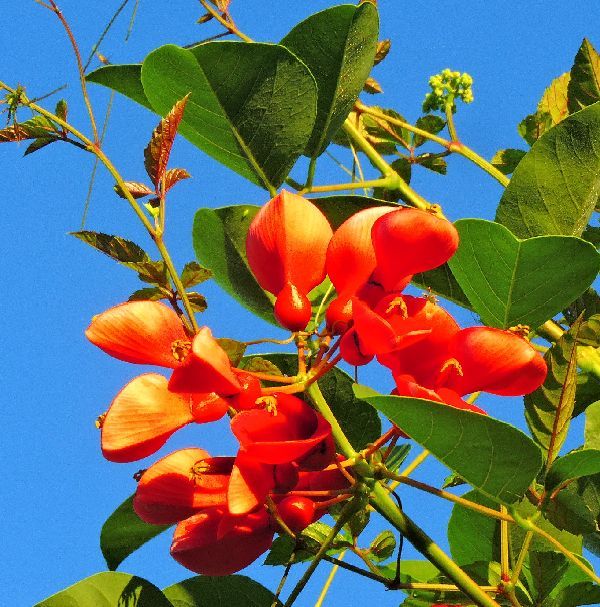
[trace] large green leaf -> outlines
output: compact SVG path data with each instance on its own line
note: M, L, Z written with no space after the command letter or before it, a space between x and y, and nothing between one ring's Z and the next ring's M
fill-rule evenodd
M449 261L450 268L475 310L487 325L504 328L522 324L537 327L560 311L585 291L595 278L599 268L600 257L592 245L578 238L563 236L548 236L519 240L505 227L497 223L480 219L462 219L455 224L460 236L460 244L456 253Z
M318 380L318 385L341 427L354 448L358 451L381 436L381 423L376 410L371 406L355 396L353 392L353 379L337 367ZM269 360L277 366L285 375L294 376L297 372L297 356L288 354L259 354L260 358ZM244 360L246 365L252 360L253 356L247 356Z
M555 597L547 603L543 603L543 607L576 607L584 605L591 605L596 606L600 604L600 586L596 585L589 581L585 581L569 586L565 588Z
M586 484L587 478L583 477L568 484L559 491L557 495L546 501L543 505L544 515L556 527L571 533L580 537L587 534L592 534L597 531L596 519L599 513L593 511L593 504L588 503L590 496L586 494Z
M577 385L577 338L581 325L581 317L573 325L570 331L562 335L544 356L548 372L543 384L524 398L526 420L535 441L547 452L550 463L556 458L566 438L574 410Z
M238 205L216 209L201 209L196 212L193 228L193 241L196 255L200 263L212 271L214 280L228 293L256 315L273 324L277 324L273 314L273 297L261 289L249 268L245 250L245 240L249 225L259 210L258 206Z
M135 66L109 66L92 73L87 79L120 91L164 117L178 100L191 93L180 128L181 134L216 160L254 182L265 187L281 185L309 140L316 116L317 90L314 79L307 67L287 49L279 45L229 42L209 42L189 49L168 45L158 48L146 57L140 71L141 85L136 81L139 67Z
M574 64L570 72L571 77L568 89L568 106L571 113L579 110L600 100L600 56L588 39L585 37L575 58Z
M586 410L585 415L584 444L586 449L600 449L600 400L588 406Z
M102 527L100 538L100 546L109 570L116 570L123 560L138 549L144 544L170 527L169 525L151 525L141 520L133 509L133 496L130 496L111 514Z
M468 309L472 309L472 306L464 292L454 276L448 264L446 263L432 270L414 275L412 280L412 284L431 291L433 294L438 295Z
M349 4L334 7L312 15L292 29L280 43L297 55L309 68L317 80L318 96L317 116L312 135L306 149L306 155L316 156L322 153L329 142L339 129L352 108L373 66L377 43L379 22L377 10L372 3L366 2L357 7Z
M537 475L542 465L542 454L538 447L524 433L510 425L485 415L455 408L441 403L420 399L392 396L373 396L372 391L361 386L355 386L355 394L383 413L394 423L470 484L497 502L511 504L520 499Z
M86 78L89 82L100 84L124 95L143 106L153 111L153 109L144 91L141 80L141 64L126 64L124 65L110 65L102 67L88 74Z
M545 483L547 489L551 490L567 480L598 474L600 473L600 450L594 449L582 449L582 450L571 452L556 460L548 472Z
M596 103L568 117L537 140L515 169L513 176L501 199L495 219L506 226L517 236L522 238L550 234L579 236L587 225L600 193L600 103Z
M448 539L452 556L458 565L466 565L480 561L485 562L495 561L500 563L500 530L499 521L455 503L448 524ZM466 493L463 497L468 500L490 508L496 508L496 504L491 500L477 491L473 490Z
M164 594L174 607L271 607L275 598L272 592L257 582L245 576L239 575L232 575L223 577L199 576L187 579L181 582L168 587L163 590ZM278 600L274 605L282 605Z
M39 603L33 607L158 607L173 607L160 590L146 580L129 574L114 572L103 572L84 579Z

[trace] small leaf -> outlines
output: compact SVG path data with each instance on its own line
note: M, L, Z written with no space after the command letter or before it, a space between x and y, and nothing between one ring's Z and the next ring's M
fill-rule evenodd
M581 315L586 319L595 314L600 314L600 297L596 291L592 288L589 288L580 296L571 303L570 306L563 311L568 322L571 324Z
M68 117L68 109L67 100L62 99L57 102L55 109L55 115L59 117L62 120L66 122Z
M158 190L160 182L164 179L171 151L180 123L182 119L189 96L188 94L176 102L154 131L148 145L144 151L144 163L148 175Z
M381 86L378 81L371 77L368 77L365 82L363 87L363 91L369 94L376 94L383 93L383 90Z
M505 149L497 151L491 161L492 164L505 175L509 175L513 173L519 163L526 154L525 151L517 149Z
M244 361L242 368L245 370L279 376L283 376L283 374L279 367L269 360L260 356L248 356Z
M551 490L557 487L565 481L591 475L600 474L600 450L594 449L583 449L578 451L574 451L559 458L554 462L546 477L545 484L547 490Z
M407 149L409 149L412 136L411 132L406 129L390 123L384 119L366 114L361 114L362 123L370 141L374 138L376 143L378 139L382 141L386 141L394 145L400 144ZM394 119L406 122L404 117L394 110L373 106L374 109Z
M574 408L576 391L577 357L576 343L581 323L580 318L573 326L570 331L564 334L544 356L549 371L543 385L524 398L526 420L535 440L547 453L547 458L550 463L555 459L567 435Z
M168 191L175 185L180 181L190 178L191 176L187 170L180 168L174 168L166 171L165 178L165 191Z
M150 287L148 288L144 288L136 291L127 299L130 301L137 301L144 300L157 301L166 298L166 294L158 287Z
M24 153L24 156L27 156L38 151L51 144L58 140L57 138L51 137L47 137L43 138L39 138L34 140L27 148Z
M543 510L546 517L557 528L578 536L593 533L597 531L596 515L592 511L581 492L581 487L579 482L575 481L560 490L557 495L546 501L543 505Z
M126 263L139 263L151 261L146 252L140 247L131 241L120 237L97 232L87 231L81 231L79 232L71 232L72 235L119 262Z
M576 56L570 73L571 77L568 89L568 105L571 113L575 112L600 100L600 56L588 39L585 37Z
M323 213L330 223L334 232L344 222L357 212L369 208L381 206L388 206L392 208L398 208L398 205L375 198L353 195L335 195L326 197L310 199Z
M187 288L200 284L204 282L212 277L212 272L193 260L185 265L181 274L181 281L184 287Z
M474 309L487 325L506 329L519 324L537 327L560 311L588 288L597 275L600 262L600 257L592 245L578 238L563 236L548 236L519 240L505 227L497 223L479 219L463 219L454 223L460 235L460 244L456 253L448 262L452 272L468 297Z
M378 42L377 45L374 60L374 65L377 65L383 61L387 56L391 48L391 39L385 39Z
M108 567L111 571L117 569L124 559L140 548L145 543L168 529L171 525L154 525L146 523L139 518L133 509L133 495L124 501L107 519L102 527L100 538L100 546Z
M600 190L600 103L596 103L570 116L541 137L519 163L508 186L502 196L496 215L496 220L506 226L518 237L523 238L548 234L579 236L584 230L597 203Z
M138 276L142 281L146 282L167 288L169 287L168 277L168 273L166 265L163 261L157 261L147 260L149 261L135 262L128 262L123 264L138 272Z
M524 433L510 425L485 415L459 409L428 400L393 396L369 396L364 398L448 467L460 475L471 485L498 502L511 504L520 499L536 476L542 466L542 455L538 447ZM364 393L362 386L354 386L355 393L360 399Z
M369 2L359 6L343 5L330 8L312 15L297 25L282 39L281 44L295 54L309 69L317 81L318 92L317 115L312 134L305 151L306 155L314 157L323 152L350 112L372 69L378 41L379 18L376 7Z
M538 106L538 112L546 113L550 115L552 120L552 125L556 125L568 116L569 112L567 106L567 89L570 79L570 73L567 72L554 79L550 85L546 90Z
M390 529L382 532L372 541L369 549L372 557L379 561L385 560L391 557L396 547L396 539L394 533Z
M199 293L195 292L188 292L187 295L189 301L194 312L204 312L207 308L207 303L205 297Z
M436 134L442 131L446 125L446 123L441 117L434 115L425 115L416 120L415 126L432 134ZM416 133L413 137L413 145L418 148L429 140L425 137Z
M452 473L446 477L443 482L442 489L450 488L465 485L464 479L455 473Z
M42 116L35 116L29 120L0 129L0 143L7 142L15 142L27 139L47 138L49 135L53 135L57 133L56 127L49 120Z
M199 576L187 579L163 589L165 597L176 607L281 607L281 603L275 600L273 593L257 582L245 576L239 575L231 575L222 577Z
M148 581L133 575L115 572L101 572L80 581L37 604L33 607L114 607L118 605L125 607L173 607L161 591Z
M138 182L126 181L124 184L125 188L131 195L135 199L143 198L143 197L154 194L154 191L146 185ZM124 199L126 198L122 188L117 185L113 187L118 196Z
M227 354L232 365L236 367L238 366L243 358L247 345L234 339L224 338L218 338L217 341L221 347Z
M411 448L411 444L404 444L402 445L398 445L393 448L390 454L385 461L386 468L391 472L397 472L402 464L405 460L409 453ZM385 453L386 449L383 449L383 453Z
M434 154L427 153L416 157L415 162L424 167L434 172L445 175L447 172L447 163L445 159Z

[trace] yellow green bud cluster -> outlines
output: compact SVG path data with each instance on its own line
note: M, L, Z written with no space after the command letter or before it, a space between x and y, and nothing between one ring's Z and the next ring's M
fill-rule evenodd
M438 110L444 110L449 103L453 112L455 110L455 100L460 99L465 103L471 103L473 100L473 94L472 89L473 79L468 73L462 73L448 69L444 69L441 73L434 75L429 78L429 84L432 90L426 94L423 104L423 111L427 112Z

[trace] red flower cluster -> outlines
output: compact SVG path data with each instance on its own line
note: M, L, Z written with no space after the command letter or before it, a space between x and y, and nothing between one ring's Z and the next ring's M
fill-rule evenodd
M250 374L231 366L227 355L205 326L193 336L188 335L176 313L161 303L142 301L122 304L95 317L86 333L89 340L112 356L131 363L157 365L173 369L170 379L155 373L144 374L131 381L116 397L101 422L103 455L111 461L130 462L147 456L158 450L175 431L187 424L215 421L230 411L232 431L241 444L237 457L212 457L202 449L192 448L175 452L155 463L141 475L134 501L135 512L145 521L154 524L177 523L171 551L176 560L192 571L209 575L227 575L244 568L270 547L279 520L297 533L326 513L326 505L301 494L318 489L339 489L349 484L335 466L335 451L329 423L302 400L292 395L276 392L264 397L260 381Z
M313 315L308 293L329 275L338 295L326 311L327 335L340 338L323 359L320 353L307 375L302 367L297 385L264 389L256 375L234 367L207 326L190 335L176 312L159 302L143 301L124 303L95 317L86 333L90 341L115 358L132 363L161 366L173 370L169 378L157 373L140 374L123 388L100 421L103 456L114 462L131 462L155 453L175 431L190 423L206 423L230 415L232 432L240 444L236 457L212 457L203 449L191 448L172 453L148 468L140 477L133 508L144 521L155 524L177 523L171 550L173 557L191 571L211 575L226 575L244 568L270 547L275 531L287 528L296 534L328 511L330 505L350 497L351 474L342 471L341 456L336 454L330 424L304 401L291 394L333 367L340 358L358 366L376 358L393 373L397 394L425 398L484 413L461 399L470 392L483 391L503 395L525 394L540 385L547 371L543 360L525 339L511 332L484 327L460 329L452 317L430 299L401 294L414 274L432 269L448 260L458 246L458 235L452 224L435 212L393 207L376 207L354 214L334 234L325 216L310 201L284 191L262 207L249 228L246 245L249 264L261 286L276 296L275 314L281 325L294 332L303 331ZM304 367L303 344L298 345Z
M531 392L543 382L547 370L544 360L520 334L486 327L460 328L451 316L431 300L401 294L414 275L433 269L448 261L458 247L459 237L453 225L441 216L435 205L430 211L386 206L365 209L351 216L333 233L325 217L315 205L296 195L282 192L263 207L252 223L246 241L249 264L259 283L265 289L277 294L276 315L281 325L293 331L304 329L310 317L308 293L328 275L338 294L328 307L326 316L329 333L341 336L340 353L345 361L355 366L367 364L376 356L379 362L390 369L396 382L395 394L424 398L483 413L481 409L464 401L461 396L480 391L503 395L521 395ZM278 305L287 312L277 314ZM302 314L292 314L291 310L302 310Z

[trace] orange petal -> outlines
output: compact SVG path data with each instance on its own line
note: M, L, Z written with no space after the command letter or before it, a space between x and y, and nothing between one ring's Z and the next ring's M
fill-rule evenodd
M233 515L245 514L263 504L270 490L274 488L276 483L273 465L261 463L250 457L242 449L236 458L236 462L231 473L228 491L228 504L229 512Z
M184 330L180 319L173 310L160 302L148 301L134 301L118 305L94 317L86 332L87 339L113 357L130 363L148 364L174 368L180 364L173 353L173 343L178 341L190 342Z
M225 506L229 475L234 458L211 458L207 452L201 449L191 448L175 452L158 461L145 471L139 481L133 504L135 511L142 520L152 524L169 524L180 521L191 516L198 510L206 507ZM226 460L227 466L210 465L215 460ZM216 468L215 473L211 473L211 467Z
M134 379L124 387L114 400L102 424L102 451L107 460L118 462L128 462L137 460L147 456L159 449L176 430L193 421L191 409L191 396L187 394L177 394L168 390L166 378L158 374L144 374Z
M305 198L284 190L263 206L250 225L246 240L246 249L248 262L253 273L262 288L276 295L280 293L287 282L291 282L301 293L306 294L323 281L325 274L325 261L328 244L332 236L332 229L322 212L313 204Z
M222 396L227 396L237 394L241 391L241 385L232 369L230 361L226 353L213 336L208 327L202 327L193 339L191 350L185 360L185 364L174 371L169 384L170 389L179 392L198 392L205 393L214 392Z

